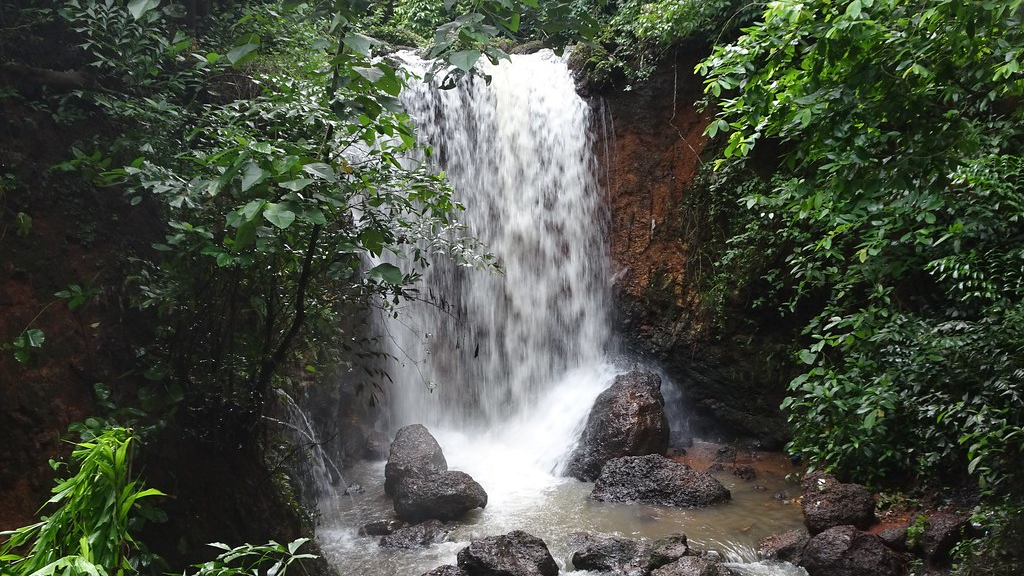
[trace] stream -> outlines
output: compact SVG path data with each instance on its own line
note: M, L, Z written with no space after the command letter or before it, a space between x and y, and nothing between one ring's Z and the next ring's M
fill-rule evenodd
M800 510L787 496L800 491L784 478L792 471L783 457L758 456L755 480L740 480L727 471L715 473L734 496L730 503L701 510L594 502L588 498L592 485L559 474L578 437L595 398L620 374L637 366L616 347L610 321L612 272L607 254L604 203L598 182L591 109L576 93L574 81L563 60L546 51L483 68L491 83L478 77L462 81L457 89L444 91L413 81L401 97L424 142L434 150L429 162L445 171L466 211L462 218L470 234L480 238L499 259L502 274L491 274L438 261L422 277L419 301L403 304L397 317L382 314L376 327L389 346L388 418L380 426L391 436L401 426L422 422L438 440L452 470L467 471L488 492L488 505L452 525L447 541L414 551L379 548L376 538L357 536L359 525L394 516L391 500L383 493L384 462L362 462L342 470L346 484L359 484L363 490L346 495L344 485L330 490L320 499L321 517L317 535L329 560L345 576L417 576L443 564L454 564L456 553L473 539L521 529L544 539L563 572L571 569L568 535L581 531L649 540L682 531L695 548L720 552L737 574L804 575L802 568L756 563L755 544L763 536L803 526ZM688 432L686 413L673 406L670 422L673 431ZM422 74L425 65L407 54L407 67ZM715 451L699 442L689 452ZM665 381L663 391L669 399L675 384Z

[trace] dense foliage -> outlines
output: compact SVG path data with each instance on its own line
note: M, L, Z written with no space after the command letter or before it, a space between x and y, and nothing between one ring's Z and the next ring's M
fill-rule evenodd
M144 501L164 494L153 488L146 489L132 474L133 434L125 428L107 426L95 420L89 420L90 426L81 426L82 438L71 455L72 474L53 487L54 496L43 506L46 514L38 523L0 534L7 537L0 545L0 574L7 576L109 576L159 572L162 568L158 562L133 535L147 519L158 519L161 513ZM272 541L262 545L244 545L233 548L220 543L210 545L223 551L217 558L197 567L193 574L215 576L255 575L269 569L271 573L285 575L290 566L315 557L298 551L309 540L299 539L286 545ZM54 470L62 464L53 462Z
M786 269L771 278L787 309L809 311L806 346L798 355L806 371L791 382L785 405L795 436L791 447L815 464L864 480L913 476L973 476L983 490L1005 495L1024 483L1019 462L1024 452L1024 219L1022 115L1024 33L1021 2L956 2L944 0L853 0L849 2L779 0L768 5L761 21L732 44L718 47L699 68L706 76L706 93L718 112L707 134L729 133L722 163L769 162L776 173L768 187L742 199L750 214L750 229L738 240L756 241L764 254L778 254Z

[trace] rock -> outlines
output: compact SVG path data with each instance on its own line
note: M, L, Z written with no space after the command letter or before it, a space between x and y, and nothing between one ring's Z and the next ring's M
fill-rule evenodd
M440 520L429 520L422 523L398 529L392 533L381 538L379 545L386 548L413 549L424 547L443 540L449 531Z
M875 504L873 495L862 485L841 483L831 475L819 473L810 473L805 476L802 482L804 493L802 504L805 525L812 536L835 526L852 525L862 530L867 529L877 521L874 514Z
M442 565L421 575L422 576L469 576L469 574L464 571L459 567L454 565Z
M774 534L766 537L759 541L757 548L758 557L763 560L786 562L799 565L805 548L810 539L810 535L804 530L795 529L779 534Z
M738 456L736 447L730 446L722 446L717 449L714 461L722 463L734 463Z
M908 552L907 541L907 525L889 528L884 530L879 533L879 537L891 548L897 551L904 552Z
M655 541L651 546L651 551L647 563L648 570L652 570L671 563L689 554L688 544L686 535L680 533L666 536Z
M575 545L570 559L575 569L610 573L623 576L644 576L648 571L648 561L650 557L651 547L634 540L622 537L593 535L586 533L575 533L571 537Z
M404 478L422 476L447 471L447 463L441 448L435 439L423 425L415 424L404 427L397 432L395 439L391 444L390 453L385 468L385 492L390 495L394 493L394 489L399 481Z
M587 423L578 445L572 454L567 469L567 474L582 481L593 481L599 476L602 466L612 458L666 453L669 443L669 426L664 410L664 400L660 391L661 381L659 376L650 372L633 371L617 377L611 386L598 396L589 414Z
M609 461L604 467L591 494L592 499L607 502L638 502L657 505L688 507L706 506L730 499L732 495L719 481L709 474L696 471L686 465L658 455L620 457Z
M801 564L807 571L810 576L899 576L903 574L906 562L904 557L886 546L883 540L875 535L863 532L851 525L830 528L814 536L807 544L803 552Z
M756 476L756 471L752 466L743 464L736 464L733 468L732 472L734 476L747 481L753 480Z
M363 525L359 528L358 533L361 536L384 536L393 533L407 524L399 520L389 519L382 519L376 521L370 522Z
M494 536L471 542L469 546L461 550L457 555L459 567L470 576L558 576L559 569L543 540L522 531L514 531L504 535Z
M385 460L389 454L389 450L386 436L381 432L375 430L371 430L367 432L361 451L363 459L373 461Z
M651 572L651 576L732 576L733 572L716 560L709 558L694 556L686 556L672 563L656 569Z
M968 515L937 511L926 515L926 527L923 534L919 540L921 546L928 560L937 565L947 565L951 560L950 554L954 546L960 542L968 525L969 519Z
M348 486L342 495L353 495L365 493L365 489L359 484L354 483Z
M394 509L400 519L413 523L430 519L453 520L460 518L472 509L485 507L487 503L487 495L483 488L466 473L458 471L446 471L426 476L410 476L400 479L394 490Z

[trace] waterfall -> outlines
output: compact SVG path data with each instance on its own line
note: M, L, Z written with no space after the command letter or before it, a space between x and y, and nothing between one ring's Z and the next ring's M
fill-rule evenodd
M466 211L461 220L499 259L503 274L491 274L438 260L421 277L418 300L400 306L397 316L381 314L378 327L392 361L385 367L392 381L386 385L389 432L411 423L424 423L442 446L450 469L466 471L486 489L488 505L447 526L452 530L444 542L410 550L382 549L376 539L358 536L358 525L393 516L393 502L383 493L383 462L358 462L346 469L346 478L367 488L355 498L339 489L323 498L328 510L316 532L327 558L344 575L421 574L443 564L455 564L457 552L474 539L521 529L542 538L563 568L572 554L573 534L581 530L653 540L683 530L695 545L719 549L733 562L754 560L754 544L766 526L802 527L798 509L787 509L762 491L735 490L732 504L707 510L593 503L589 497L592 486L558 474L561 459L572 449L596 397L625 367L608 360L611 338L609 323L610 281L602 197L597 183L590 110L577 94L565 62L545 52L483 68L491 83L477 77L463 80L457 89L442 91L414 80L401 96L423 142L435 152L423 160L446 173ZM737 572L778 576L807 574L791 567L737 564ZM758 483L782 487L784 476L765 474ZM424 70L422 62L407 56L409 68Z
M423 82L412 81L401 97L415 124L422 143L434 149L430 162L444 170L466 210L461 221L499 260L502 274L490 274L444 262L432 264L418 288L422 301L403 306L397 318L385 317L382 328L394 359L388 366L393 429L416 421L434 427L481 431L512 424L528 409L534 414L545 409L565 386L581 389L576 399L586 413L594 396L609 382L609 369L601 363L608 343L609 272L600 192L598 188L588 105L575 93L574 81L564 62L549 52L511 57L513 62L483 67L491 82L479 77L467 78L455 89L444 91Z

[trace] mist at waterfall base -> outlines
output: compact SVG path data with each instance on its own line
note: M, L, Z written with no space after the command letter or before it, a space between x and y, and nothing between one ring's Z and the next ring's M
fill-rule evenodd
M316 533L328 558L342 575L416 576L443 564L455 564L456 553L471 540L521 529L544 539L564 572L569 560L568 535L580 531L650 539L683 531L697 547L720 551L732 562L753 562L753 546L761 536L800 526L799 513L770 496L784 488L783 471L761 475L757 482L768 489L757 492L722 477L735 496L731 504L703 510L598 503L587 498L593 485L564 477L559 472L578 438L594 400L628 365L615 361L609 324L610 284L601 193L597 181L589 107L576 93L573 79L563 60L546 51L483 68L491 83L479 78L465 79L457 89L444 91L413 81L401 97L423 141L433 149L432 161L444 170L466 210L462 217L469 234L481 239L500 260L502 274L492 274L439 261L425 273L419 287L420 301L401 305L398 316L382 315L378 327L394 359L386 368L394 384L388 385L389 434L410 423L424 423L442 447L450 469L468 472L488 492L488 505L451 525L447 541L417 550L384 549L375 538L357 536L359 525L394 516L391 500L383 494L384 462L357 463L342 471L346 484L359 484L364 491L346 495L344 485L320 498L321 523ZM750 574L800 574L804 571L787 565L733 564ZM410 55L406 66L422 73L426 67Z

